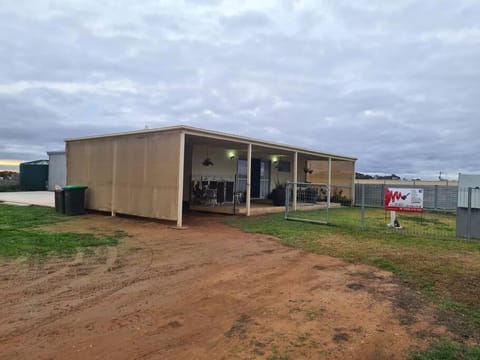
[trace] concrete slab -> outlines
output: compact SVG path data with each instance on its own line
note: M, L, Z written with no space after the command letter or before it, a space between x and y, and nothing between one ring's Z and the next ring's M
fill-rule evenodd
M54 192L46 191L33 191L29 192L0 192L0 202L12 203L19 204L36 205L50 207L54 207Z

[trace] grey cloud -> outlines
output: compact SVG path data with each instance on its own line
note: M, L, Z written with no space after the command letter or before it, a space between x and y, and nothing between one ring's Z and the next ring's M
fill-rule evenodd
M104 133L125 131L128 127L111 123L102 123L101 118L92 118L90 123L79 123L80 115L70 114L76 118L76 122L71 122L68 115L60 116L47 109L31 103L32 93L27 93L22 96L14 98L4 96L0 97L0 107L3 111L0 126L0 132L2 140L0 147L0 158L7 159L28 160L45 157L45 151L64 148L63 139L71 137L86 136L94 133L99 134ZM64 102L59 99L65 95L50 93L48 98L58 97L56 102ZM130 127L131 131L138 127ZM18 151L21 147L22 151Z
M191 5L202 6L210 6L217 5L223 2L223 0L185 0L185 2L191 4Z
M479 116L480 71L477 65L480 49L468 43L442 41L442 35L476 27L480 6L472 2L449 3L432 1L370 2L333 2L329 6L303 9L294 2L285 1L274 16L260 7L228 16L212 1L205 8L182 3L176 8L151 6L147 3L140 7L124 4L123 17L114 21L104 9L93 3L73 9L66 7L56 16L34 16L25 11L0 14L0 58L3 70L0 75L0 158L29 160L44 157L42 152L62 147L63 138L185 123L197 126L358 157L358 171L407 174L436 174L440 170L450 173L479 171L480 162L473 149L480 131ZM106 82L126 83L133 91L101 90ZM20 82L36 85L21 91L8 91Z
M228 29L261 28L269 25L271 22L267 15L263 13L255 11L249 11L237 15L225 16L220 17L220 22L224 27Z

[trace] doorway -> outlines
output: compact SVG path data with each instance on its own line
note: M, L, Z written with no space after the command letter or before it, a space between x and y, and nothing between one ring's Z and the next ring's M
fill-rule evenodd
M252 159L251 174L251 189L250 194L252 198L260 199L267 198L270 188L270 168L271 166L270 161L254 158L256 159ZM246 192L247 170L247 160L239 158L237 168L237 191L242 192Z

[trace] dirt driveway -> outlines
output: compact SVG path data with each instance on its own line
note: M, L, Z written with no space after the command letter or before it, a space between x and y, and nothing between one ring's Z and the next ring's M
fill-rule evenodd
M222 224L221 219L210 215L187 217L188 230L175 230L164 224L132 219L88 215L54 226L59 229L98 232L124 231L132 236L123 239L118 247L108 247L71 258L54 258L42 263L21 259L14 261L0 260L0 359L204 359L402 359L409 348L424 345L430 335L445 332L442 328L433 324L428 309L418 307L393 281L390 274L368 266L348 264L334 258L306 253L280 245L276 239L268 236L248 234Z

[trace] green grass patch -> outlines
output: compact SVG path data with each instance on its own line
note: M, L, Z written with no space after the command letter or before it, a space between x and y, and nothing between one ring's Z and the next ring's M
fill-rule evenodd
M250 317L248 315L242 314L225 334L225 336L231 338L229 337L237 336L241 338L245 338L246 328L247 324L251 321Z
M480 359L480 348L474 348L468 347L462 344L458 344L445 340L433 344L427 349L423 351L419 351L412 354L410 358L412 360L476 360Z
M447 311L454 312L460 314L465 318L469 320L470 323L474 324L476 328L480 328L480 309L473 308L459 302L446 300L442 300L439 305L442 309Z
M17 184L0 184L0 192L12 192L19 191L19 185Z
M382 209L378 208L367 208L365 214L365 226L367 230L389 233L395 232L409 235L414 234L421 234L434 235L438 238L455 238L455 214L450 213L428 212L416 214L406 213L397 213L397 218L402 226L402 230L386 228L386 224L390 222L390 214ZM298 217L310 220L328 221L330 226L349 227L353 229L360 229L361 209L357 207L346 207L344 208L336 208L311 211L298 211L289 213L289 217Z
M63 215L57 213L51 208L36 206L28 206L30 207L0 204L0 230L8 230L23 229L43 225L51 224L63 221L70 219Z
M389 271L395 274L401 274L401 270L390 262L389 260L382 258L375 257L373 258L367 259L368 263L377 267L380 269L384 270Z
M107 236L96 236L89 233L55 232L24 230L0 230L0 255L11 257L28 256L26 257L37 256L43 257L53 252L61 254L69 254L77 252L81 248L85 248L94 246L111 245L116 245L119 239L119 235Z
M43 257L52 253L61 254L71 254L94 246L115 245L125 234L120 232L107 236L98 236L90 233L58 232L43 230L38 229L38 226L51 224L67 220L71 218L58 214L51 208L33 206L29 207L17 206L0 204L0 256L14 257L23 256L29 257L36 256Z

